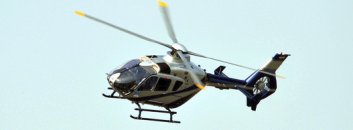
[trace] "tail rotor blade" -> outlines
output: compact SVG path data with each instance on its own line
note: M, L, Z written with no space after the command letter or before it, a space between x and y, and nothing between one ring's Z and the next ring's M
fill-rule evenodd
M170 17L167 3L164 2L160 0L157 0L158 3L160 7L161 11L164 21L165 24L170 38L171 38L174 43L178 43L178 41L175 34L172 24L171 19Z
M95 21L106 25L112 27L121 31L129 34L134 36L145 40L148 41L159 44L160 45L164 46L168 48L172 49L174 48L170 45L166 43L161 42L147 37L131 31L115 25L102 20L94 17L85 13L79 11L75 11L76 14L80 16L85 17L87 18Z

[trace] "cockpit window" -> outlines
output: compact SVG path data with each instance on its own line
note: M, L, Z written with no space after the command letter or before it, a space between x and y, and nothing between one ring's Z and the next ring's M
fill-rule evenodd
M142 79L151 75L151 73L145 69L139 66L137 66L132 68L131 68L128 70L129 72L134 74L135 80L137 84L141 82Z
M132 60L123 65L121 68L125 68L128 69L136 66L139 65L140 61L139 59L136 59Z
M113 79L111 82L113 82L113 86L114 88L120 90L118 91L123 93L122 94L126 95L130 93L136 85L137 85L145 78L155 73L155 70L148 67L144 67L139 65L140 64L140 60L135 59L128 62L126 64L119 68L114 70L110 73L108 75L107 79L109 80ZM114 81L114 77L112 79L111 76L119 74L118 75L120 76L116 77L115 78L116 78ZM158 81L154 81L155 84Z
M153 87L156 85L158 78L159 77L153 76L150 77L143 82L138 89L140 91L150 91L152 88Z
M132 68L139 65L140 61L139 59L134 59L130 61L120 66L119 66L113 70L109 73L107 74L110 75L124 71L124 70Z

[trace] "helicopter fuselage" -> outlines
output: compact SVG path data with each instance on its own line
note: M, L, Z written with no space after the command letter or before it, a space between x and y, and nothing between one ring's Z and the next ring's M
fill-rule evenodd
M189 74L190 72L186 68L182 61L174 57L169 51L168 55L154 55L144 56L137 59L131 60L121 67L113 70L107 77L109 83L114 90L119 93L120 96L132 101L135 102L154 105L164 107L171 108L175 108L183 104L191 98L200 91L194 84ZM206 72L198 66L192 63L191 64L192 70L200 79L204 79L206 76ZM185 55L189 61L190 59L189 55Z

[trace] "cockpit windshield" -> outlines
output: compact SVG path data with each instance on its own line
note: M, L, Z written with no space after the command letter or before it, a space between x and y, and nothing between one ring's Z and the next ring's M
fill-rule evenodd
M111 75L115 73L118 73L118 71L122 71L122 70L131 68L139 65L140 64L140 60L138 59L134 59L130 61L129 61L126 63L121 65L114 69L110 72L109 71L108 75Z
M126 68L127 69L137 66L141 63L139 59L135 59L133 60L132 60L123 65L121 68Z
M128 73L129 73L133 74L134 78L134 79L137 85L143 78L147 77L152 74L151 71L149 71L145 69L140 66L136 66L132 68L131 68L121 74Z
M149 76L154 73L154 70L149 68L143 67L140 66L140 60L136 59L128 62L121 67L114 70L108 74L108 79L112 86L113 87L117 89L124 94L126 94L130 92L132 87L133 87L139 83L145 78ZM116 78L115 75L118 75Z

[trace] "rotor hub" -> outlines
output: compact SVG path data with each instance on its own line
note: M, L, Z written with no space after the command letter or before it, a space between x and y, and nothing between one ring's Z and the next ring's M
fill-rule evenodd
M188 51L184 45L178 43L174 43L173 45L172 43L172 48L178 51L187 52L188 52Z

